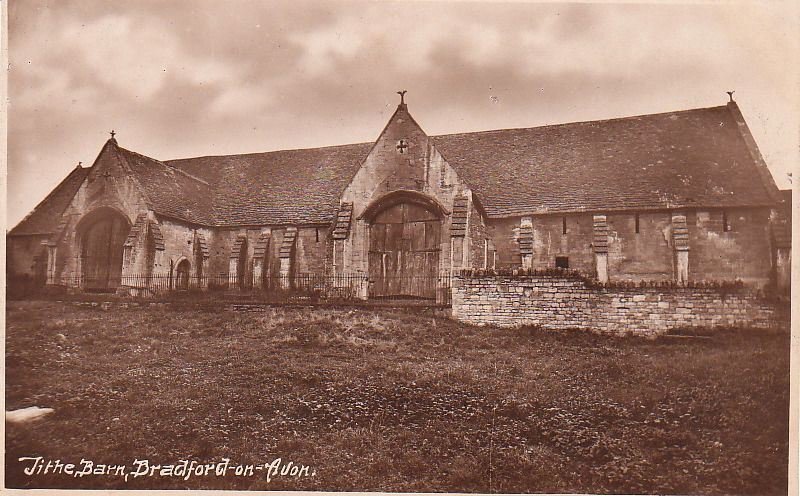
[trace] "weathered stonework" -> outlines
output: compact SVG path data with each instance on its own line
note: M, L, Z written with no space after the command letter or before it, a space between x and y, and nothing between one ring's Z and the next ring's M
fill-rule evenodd
M593 215L593 233L594 233L592 245L593 251L595 255L595 277L602 283L608 282L608 225L605 215Z
M646 336L662 334L672 329L698 327L707 328L741 326L751 328L776 329L788 329L788 309L760 297L749 288L648 287L644 288L614 288L592 287L580 278L561 276L511 276L465 275L454 278L452 301L452 317L471 324L507 327L534 325L550 329L585 329L617 334L632 334Z
M447 272L453 267L466 267L473 263L471 248L470 224L474 215L470 191L434 146L431 140L411 117L405 105L401 105L389 121L356 174L342 195L340 211L352 209L352 218L348 235L344 238L343 222L337 220L336 236L330 252L331 264L335 263L337 273L369 273L369 222L364 217L366 210L378 204L391 193L404 192L439 205L444 213L441 225L441 240L438 272ZM405 146L400 154L400 140ZM454 211L456 216L455 225L453 221Z
M752 209L731 208L731 209L700 210L687 214L690 253L688 270L690 279L727 280L740 279L746 283L762 286L768 284L773 267L770 258L762 255L772 251L770 244L770 208ZM724 213L729 221L729 230L725 231L722 223Z
M674 279L673 270L672 251L670 243L670 215L665 212L645 212L643 213L616 213L607 215L608 233L608 272L612 280L648 281L659 280L669 281Z
M89 259L82 243L99 217L115 218L116 233L124 229L120 290L142 293L150 275L177 288L177 277L189 275L193 289L269 289L297 275L362 276L373 291L377 279L413 277L444 278L461 268L542 269L565 267L600 281L671 281L685 286L702 280L727 281L740 280L753 287L773 286L788 292L792 222L777 215L771 200L777 190L734 102L724 107L647 118L676 142L695 132L687 147L651 148L664 159L640 155L643 147L654 146L634 131L644 117L629 121L625 161L648 166L636 170L659 185L656 190L629 184L615 193L616 183L627 179L615 173L619 153L590 154L590 150L621 146L623 136L596 141L606 123L551 128L507 130L428 137L402 102L374 143L224 157L208 157L162 162L120 148L114 139L108 140L91 168L76 168L65 181L58 209L51 222L40 222L48 210L27 231L8 236L9 274L25 274L47 284L79 287ZM720 158L711 172L726 170L731 174L705 176L700 185L692 184L685 172L698 142L716 134L726 145L714 151ZM590 142L563 157L564 147L541 148L553 131L563 140L577 132ZM763 196L738 188L749 177L764 184ZM377 217L399 205L402 219L374 222ZM568 180L566 169L607 172ZM394 294L433 299L425 287ZM431 215L408 219L404 216L418 207ZM741 197L747 207L727 207ZM439 294L446 284L437 286L436 301L446 301ZM550 160L561 160L560 167L550 166ZM574 189L566 196L563 182ZM720 121L734 124L720 129ZM306 176L293 175L299 167Z

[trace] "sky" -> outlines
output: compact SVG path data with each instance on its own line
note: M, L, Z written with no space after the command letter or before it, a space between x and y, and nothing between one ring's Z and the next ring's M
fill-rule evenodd
M407 90L406 101L417 122L431 135L601 119L724 105L731 89L780 189L791 186L787 176L800 162L800 83L798 2L717 2L701 4L589 4L468 2L331 2L219 0L134 0L114 3L103 0L10 0L9 9L7 228L13 227L79 163L91 165L113 128L122 147L162 160L198 156L243 153L374 141L399 102L396 90Z

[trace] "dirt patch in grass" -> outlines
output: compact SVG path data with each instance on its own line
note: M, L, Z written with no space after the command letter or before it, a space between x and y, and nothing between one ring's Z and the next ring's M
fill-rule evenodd
M507 330L471 327L448 320L391 311L277 308L256 313L176 311L165 308L81 308L70 304L12 302L7 312L6 371L8 410L35 405L54 408L56 413L30 426L7 426L6 480L9 487L262 489L489 492L740 493L783 494L787 491L789 356L789 335L730 330L701 340L656 341L604 337L580 332L545 332L535 329ZM166 465L186 458L203 463L229 458L235 463L260 464L279 458L309 466L313 475L297 478L277 476L268 483L262 471L251 477L143 477L127 480L110 476L25 475L18 457L35 456L76 463L83 457L99 463L131 465L135 457Z

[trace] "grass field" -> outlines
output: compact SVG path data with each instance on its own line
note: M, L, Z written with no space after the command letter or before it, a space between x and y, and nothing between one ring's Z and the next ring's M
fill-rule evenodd
M611 338L589 334L479 328L412 312L279 308L256 313L138 308L80 308L66 303L10 302L7 314L6 363L6 410L36 405L56 409L52 415L27 426L7 425L6 485L11 487L264 489L487 492L698 493L786 494L787 486L789 374L789 335L738 331L719 332L710 339L654 340ZM26 456L78 463L82 458L105 464L126 464L130 471L135 458L166 465L186 458L204 463L230 458L232 463L261 464L277 459L310 466L307 477L276 476L268 483L263 471L250 476L143 477L44 475L26 476L18 458Z

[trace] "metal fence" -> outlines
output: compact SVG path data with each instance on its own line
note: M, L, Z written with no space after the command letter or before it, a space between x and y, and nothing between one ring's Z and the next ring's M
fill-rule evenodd
M255 279L250 275L240 278L234 275L200 276L178 273L171 276L167 274L154 275L134 274L103 278L75 277L60 279L60 285L86 292L115 293L146 297L195 298L217 298L248 299L267 302L328 302L364 300L402 304L432 304L448 307L451 301L451 279L449 273L436 276L403 276L402 280L371 280L365 273L335 274L302 273L284 276L271 276Z

